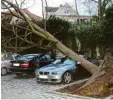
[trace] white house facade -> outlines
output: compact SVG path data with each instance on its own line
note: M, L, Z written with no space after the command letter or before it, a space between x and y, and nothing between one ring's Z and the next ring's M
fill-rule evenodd
M63 5L61 5L58 7L45 7L45 13L47 13L47 18L51 17L49 16L53 16L53 15L62 19L64 19L71 22L79 21L80 22L85 21L89 21L91 17L89 16L78 16L76 11L67 3Z

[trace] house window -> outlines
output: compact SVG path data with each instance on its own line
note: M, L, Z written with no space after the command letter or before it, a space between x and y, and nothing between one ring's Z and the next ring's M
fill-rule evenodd
M67 10L63 13L68 14L70 12Z

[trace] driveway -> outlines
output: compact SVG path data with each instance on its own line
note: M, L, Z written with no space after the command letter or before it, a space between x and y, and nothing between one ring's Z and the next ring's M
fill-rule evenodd
M62 95L55 94L50 92L50 91L54 90L63 86L63 84L53 84L41 83L37 83L35 78L20 78L15 76L17 75L10 74L12 75L2 76L1 79L1 98L4 99L32 99L47 100L72 100L70 99L77 100L75 99L77 98L73 97Z

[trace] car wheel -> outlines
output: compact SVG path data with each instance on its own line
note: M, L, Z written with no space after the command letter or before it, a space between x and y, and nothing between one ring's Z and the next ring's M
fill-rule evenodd
M7 67L6 69L5 67L1 69L1 75L4 76L7 74Z
M72 80L72 76L70 72L65 72L63 75L63 81L62 79L63 83L67 84L71 82Z

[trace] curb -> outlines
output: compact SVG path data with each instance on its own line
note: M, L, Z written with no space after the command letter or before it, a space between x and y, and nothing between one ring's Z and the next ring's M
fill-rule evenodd
M89 79L87 78L88 79L79 80L69 84L64 84L66 85L62 86L61 87L54 90L55 92L55 90L64 88L75 84L79 84L83 82L85 82Z
M81 99L90 99L97 100L98 98L87 97L78 95L74 95L66 93L62 93L54 91L48 91L48 93L51 93L60 95L64 96L75 97L76 100L76 98Z

